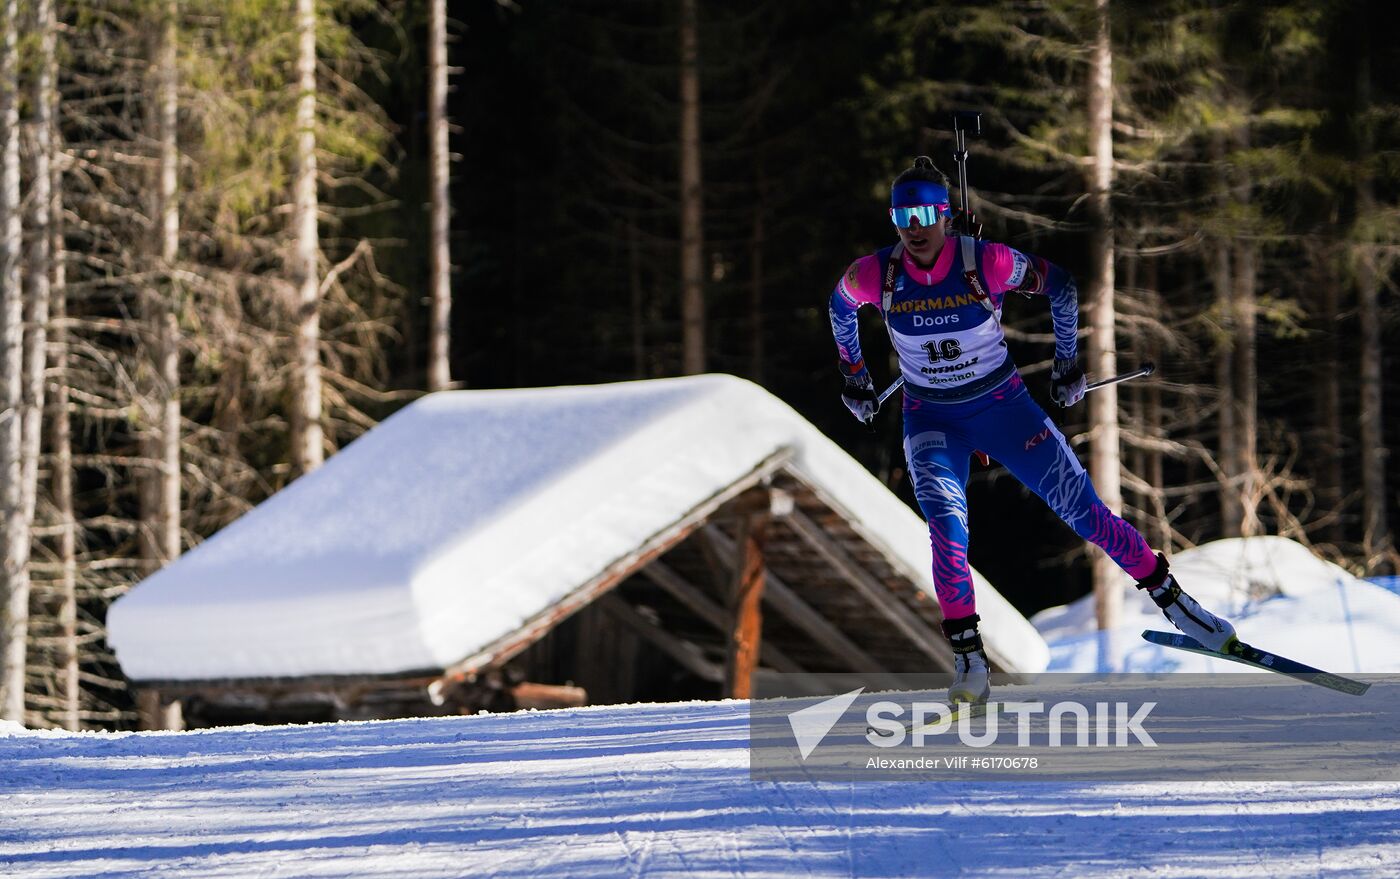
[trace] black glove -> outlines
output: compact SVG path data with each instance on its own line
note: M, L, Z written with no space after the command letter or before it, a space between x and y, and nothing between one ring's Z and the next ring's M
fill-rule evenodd
M1086 380L1085 375L1077 360L1055 358L1051 372L1051 398L1062 407L1068 408L1081 400L1086 393Z
M869 426L879 408L878 398L870 374L862 363L854 367L841 361L838 366L844 381L841 400L856 418Z

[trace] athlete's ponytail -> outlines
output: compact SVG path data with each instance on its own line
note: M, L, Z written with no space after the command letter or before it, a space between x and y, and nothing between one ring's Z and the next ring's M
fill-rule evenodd
M900 173L894 181L893 186L898 186L902 183L914 180L919 180L937 183L946 189L949 185L949 181L946 175L937 168L929 156L919 156L914 159L913 165Z

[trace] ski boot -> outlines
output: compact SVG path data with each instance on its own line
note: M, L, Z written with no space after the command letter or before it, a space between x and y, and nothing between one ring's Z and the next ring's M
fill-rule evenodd
M985 703L990 695L989 667L982 640L977 628L980 616L973 614L966 617L943 621L942 627L952 646L955 660L954 679L948 690L947 700L950 704L963 703Z
M1162 554L1158 552L1156 569L1146 578L1137 582L1137 588L1144 589L1170 622L1180 631L1209 649L1226 654L1236 639L1234 627L1227 621L1207 611L1193 598L1183 591L1168 569L1168 563Z

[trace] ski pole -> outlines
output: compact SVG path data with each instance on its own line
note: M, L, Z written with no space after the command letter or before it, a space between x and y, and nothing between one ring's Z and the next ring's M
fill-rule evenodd
M883 406L886 400L900 388L906 382L902 376L897 379L882 392L880 394L877 399L877 408Z
M1144 361L1137 369L1086 385L1086 393L1103 387L1136 378L1151 375L1155 370L1155 364L1150 361Z
M1086 393L1095 390L1114 384L1140 377L1151 375L1155 370L1155 364L1150 361L1145 361L1137 369L1086 385ZM878 395L877 404L882 406L886 400L905 384L905 379L901 376Z

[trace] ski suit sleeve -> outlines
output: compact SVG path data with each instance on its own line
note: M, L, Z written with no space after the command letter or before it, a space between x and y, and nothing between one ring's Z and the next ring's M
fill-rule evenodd
M828 310L833 336L846 374L853 374L863 368L857 313L861 305L874 305L879 308L881 291L878 260L872 253L853 262L831 293Z
M984 246L982 255L983 267L990 293L1000 293L1013 290L1032 295L1043 295L1049 298L1056 342L1055 358L1063 360L1077 360L1078 307L1077 288L1073 278L1066 270L1037 256L1024 254L1003 244L989 243Z

